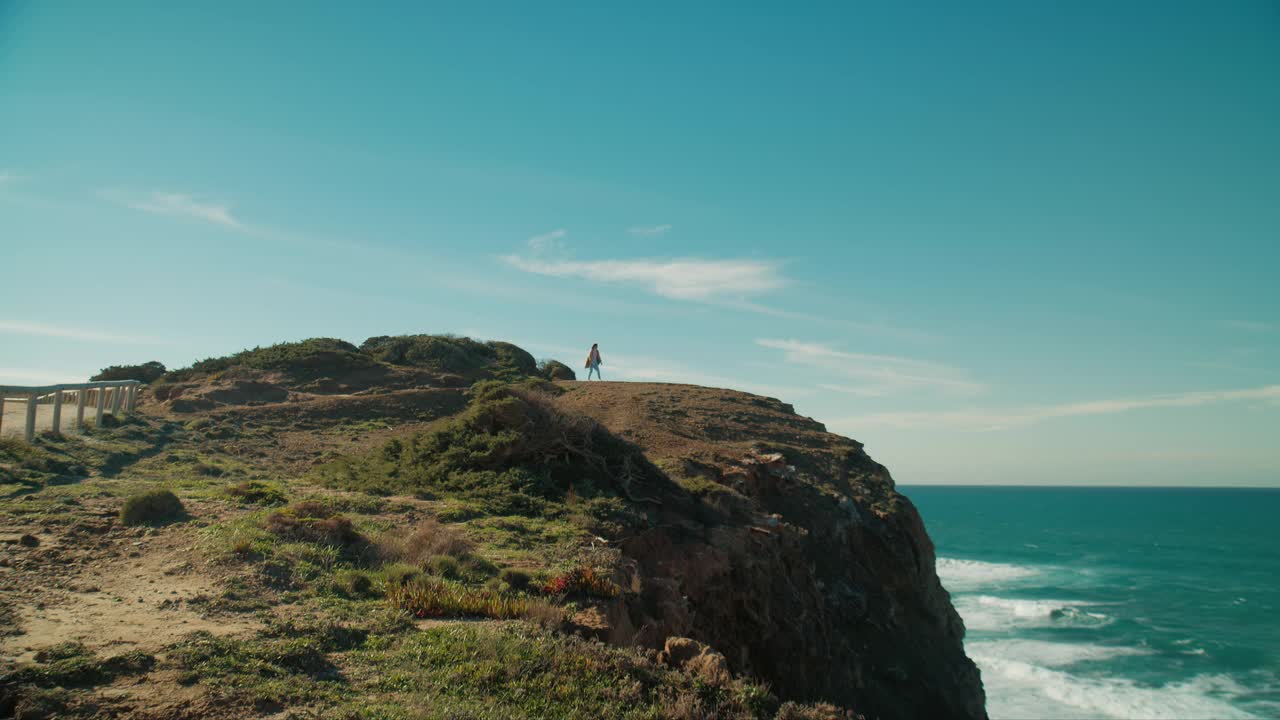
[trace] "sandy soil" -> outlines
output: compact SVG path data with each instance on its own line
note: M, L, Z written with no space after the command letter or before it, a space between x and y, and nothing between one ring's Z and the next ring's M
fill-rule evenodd
M184 524L150 530L126 529L104 516L97 521L64 528L0 527L0 598L16 608L18 634L0 636L0 662L29 661L37 649L65 641L78 641L111 654L137 649L155 651L192 631L206 630L220 635L251 631L257 624L239 617L209 619L188 604L194 597L218 594L218 577L194 563L195 530ZM36 548L19 544L21 535L30 533L40 541ZM193 512L211 511L194 504Z

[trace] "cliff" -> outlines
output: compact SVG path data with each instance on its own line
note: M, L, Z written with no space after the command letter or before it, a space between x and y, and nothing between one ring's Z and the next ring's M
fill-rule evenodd
M333 717L985 718L979 673L962 651L963 625L935 574L933 547L914 508L857 442L832 434L779 401L728 390L666 384L550 381L552 369L513 345L446 337L372 338L361 346L322 339L247 351L167 374L145 393L141 416L84 435L0 446L0 540L0 601L1 709L27 716L242 717L279 715ZM119 508L146 505L134 495L160 487L174 490L183 508L139 521Z

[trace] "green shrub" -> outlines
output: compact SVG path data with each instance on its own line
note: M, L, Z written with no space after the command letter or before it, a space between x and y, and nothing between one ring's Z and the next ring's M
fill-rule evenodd
M421 568L401 563L395 563L382 567L377 573L386 587L396 587L405 585L416 580L422 576Z
M145 384L149 384L160 378L166 371L165 365L157 361L151 361L140 365L123 365L109 366L90 378L90 382L125 380L138 380Z
M125 525L160 524L185 517L185 507L174 493L165 489L155 489L127 498L121 510L120 518Z
M526 589L529 585L532 578L527 572L513 568L503 568L498 576L498 580L508 588L515 591L521 591Z
M566 502L570 489L575 502L590 502L598 496L615 497L620 486L628 498L658 494L642 486L671 483L633 446L613 436L588 417L561 409L550 395L532 389L483 381L474 385L468 410L433 431L400 438L363 457L340 459L314 471L321 484L380 494L416 493L425 497L452 501L439 515L455 521L478 516L546 516ZM616 516L614 505L607 512Z
M228 486L225 491L227 495L245 503L268 506L284 504L286 500L285 492L278 486L272 483L257 481L247 481L234 485Z
M241 366L261 370L273 370L286 372L296 377L310 377L329 376L376 366L376 362L350 343L335 338L313 338L297 342L280 343L267 347L258 347L228 356L197 361L189 367L167 373L165 380L180 381L221 372L237 366Z
M369 597L378 594L375 582L366 571L351 569L343 569L334 574L333 587L341 594L351 598Z
M393 364L428 368L434 370L472 376L484 374L511 379L538 374L537 364L532 355L515 345L503 342L479 342L469 338L446 335L371 336L359 349L374 359Z
M429 559L426 564L433 574L442 577L450 579L455 579L459 577L462 567L457 558L447 555L437 555Z
M538 374L544 378L551 381L570 380L576 380L576 374L573 369L563 363L553 359L547 359L540 362L538 366Z

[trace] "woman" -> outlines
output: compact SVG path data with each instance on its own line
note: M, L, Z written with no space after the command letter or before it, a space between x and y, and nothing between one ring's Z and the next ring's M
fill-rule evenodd
M591 373L594 371L598 380L602 380L600 373L599 367L602 363L601 355L598 349L598 344L593 343L586 360L584 367L588 368L588 381L591 377Z

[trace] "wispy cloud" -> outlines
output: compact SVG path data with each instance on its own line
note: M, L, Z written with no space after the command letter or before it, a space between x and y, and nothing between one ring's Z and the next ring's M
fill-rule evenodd
M778 263L753 260L716 260L690 259L656 260L553 261L510 255L500 258L506 263L525 272L561 278L579 278L601 283L637 285L663 297L675 299L705 301L727 296L738 296L762 293L784 286L786 280L780 275Z
M1155 408L1194 407L1225 402L1256 401L1280 403L1280 385L1270 385L1256 388L1219 391L1196 391L1135 398L1123 398L1010 409L976 409L955 411L882 413L843 418L833 424L855 431L869 427L887 427L903 429L936 428L978 432L1002 430L1030 425L1057 418L1103 415Z
M549 232L533 236L527 240L527 244L534 253L543 253L549 251L558 249L560 245L560 241L568 235L568 230L561 228Z
M85 329L37 323L19 322L0 319L0 334L52 337L87 342L122 344L139 344L162 345L174 344L178 341L140 336L122 332L118 333L107 329Z
M1275 329L1274 325L1264 322L1248 320L1233 319L1224 321L1224 325L1233 329L1257 333L1269 332Z
M905 391L921 389L934 389L956 394L969 395L980 393L986 389L985 385L972 379L965 370L937 363L895 356L845 352L817 343L778 339L756 339L756 345L783 351L785 360L853 380L859 384L831 383L822 387L831 391L868 396L882 396Z
M650 237L659 236L664 234L671 230L673 226L670 224L658 224L660 225L647 226L637 225L629 228L628 233L636 237Z
M108 200L132 209L156 215L183 216L241 231L248 230L247 226L235 217L230 206L184 193L156 191L141 196L131 195L114 191L105 191L100 194Z

